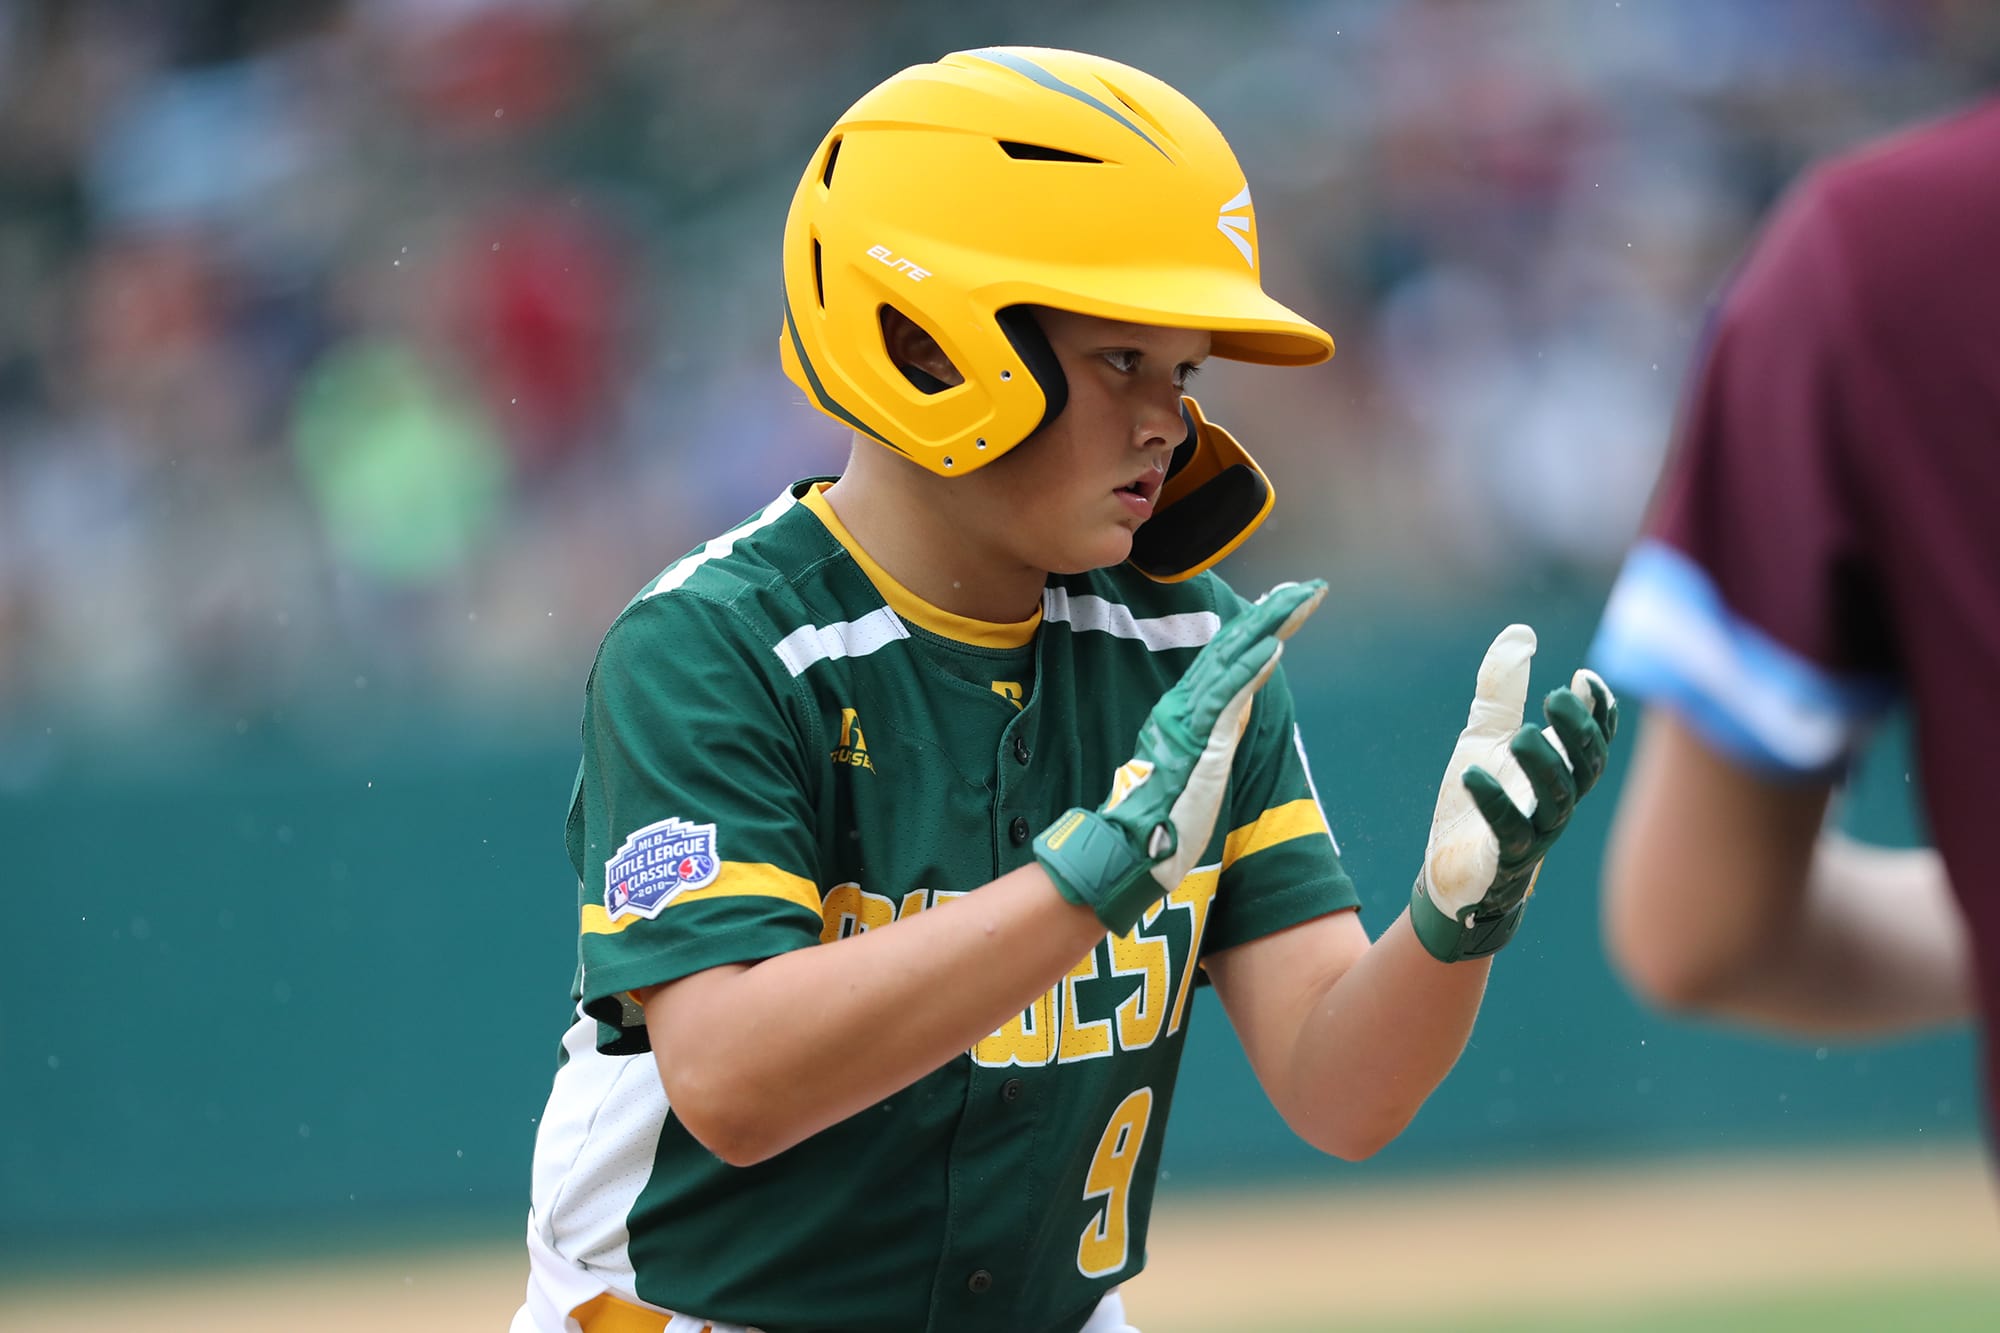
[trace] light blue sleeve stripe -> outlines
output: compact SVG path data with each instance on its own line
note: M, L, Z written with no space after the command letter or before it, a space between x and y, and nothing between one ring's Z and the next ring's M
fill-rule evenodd
M1841 769L1899 693L1891 678L1838 676L1783 645L1728 608L1706 571L1678 550L1650 539L1631 552L1610 597L1588 659L1615 689L1670 708L1725 753L1759 771L1792 776L1827 776Z
M1164 149L1128 118L1099 99L1067 82L1041 66L1025 58L998 48L981 48L965 53L1010 69L1049 89L1065 94L1105 114L1138 136L1164 157L1169 157Z

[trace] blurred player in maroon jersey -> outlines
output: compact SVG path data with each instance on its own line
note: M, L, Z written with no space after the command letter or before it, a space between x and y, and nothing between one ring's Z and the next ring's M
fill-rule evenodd
M1649 522L1611 597L1592 657L1606 678L1652 703L1613 833L1606 874L1606 938L1628 981L1657 1002L1794 1034L1889 1032L1954 1022L2000 1007L2000 432L2000 100L1873 144L1815 170L1785 201L1722 301ZM1875 722L1899 696L1909 704L1935 852L1866 848L1822 829L1829 797ZM2000 1060L1986 1047L1989 1117L2000 1104Z

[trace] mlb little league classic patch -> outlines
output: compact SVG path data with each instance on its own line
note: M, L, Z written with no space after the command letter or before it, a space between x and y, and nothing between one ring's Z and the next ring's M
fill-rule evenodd
M627 837L615 855L606 862L604 900L607 913L614 920L626 914L652 919L675 897L686 890L707 886L717 878L720 868L715 824L694 824L679 818L670 818L640 828Z

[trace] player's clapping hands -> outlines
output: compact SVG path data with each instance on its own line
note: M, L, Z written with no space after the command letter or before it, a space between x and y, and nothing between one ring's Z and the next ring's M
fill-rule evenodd
M1513 936L1543 858L1567 824L1576 803L1601 777L1617 725L1617 701L1595 672L1578 669L1569 686L1552 691L1544 700L1545 728L1522 724L1535 638L1532 628L1518 624L1507 627L1489 648L1481 666L1468 721L1453 750L1439 794L1424 860L1412 895L1411 920L1422 943L1437 959L1452 961L1492 954Z

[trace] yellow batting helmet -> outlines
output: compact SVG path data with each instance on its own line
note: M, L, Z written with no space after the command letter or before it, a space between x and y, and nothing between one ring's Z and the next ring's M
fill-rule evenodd
M862 97L830 130L802 176L787 219L783 255L785 308L780 352L786 372L817 408L941 475L963 475L1007 453L1062 410L1067 384L1028 306L1044 306L1135 323L1209 331L1215 356L1276 365L1317 364L1334 351L1327 333L1262 292L1257 229L1247 182L1226 140L1203 112L1165 82L1109 59L1051 48L1005 47L961 52L897 73ZM949 387L892 363L879 322L884 306L895 308L934 338L964 379ZM1203 434L1191 425L1184 452L1201 452ZM1262 473L1230 443L1266 490ZM1249 527L1270 508L1265 494ZM1186 578L1190 569L1148 573Z

